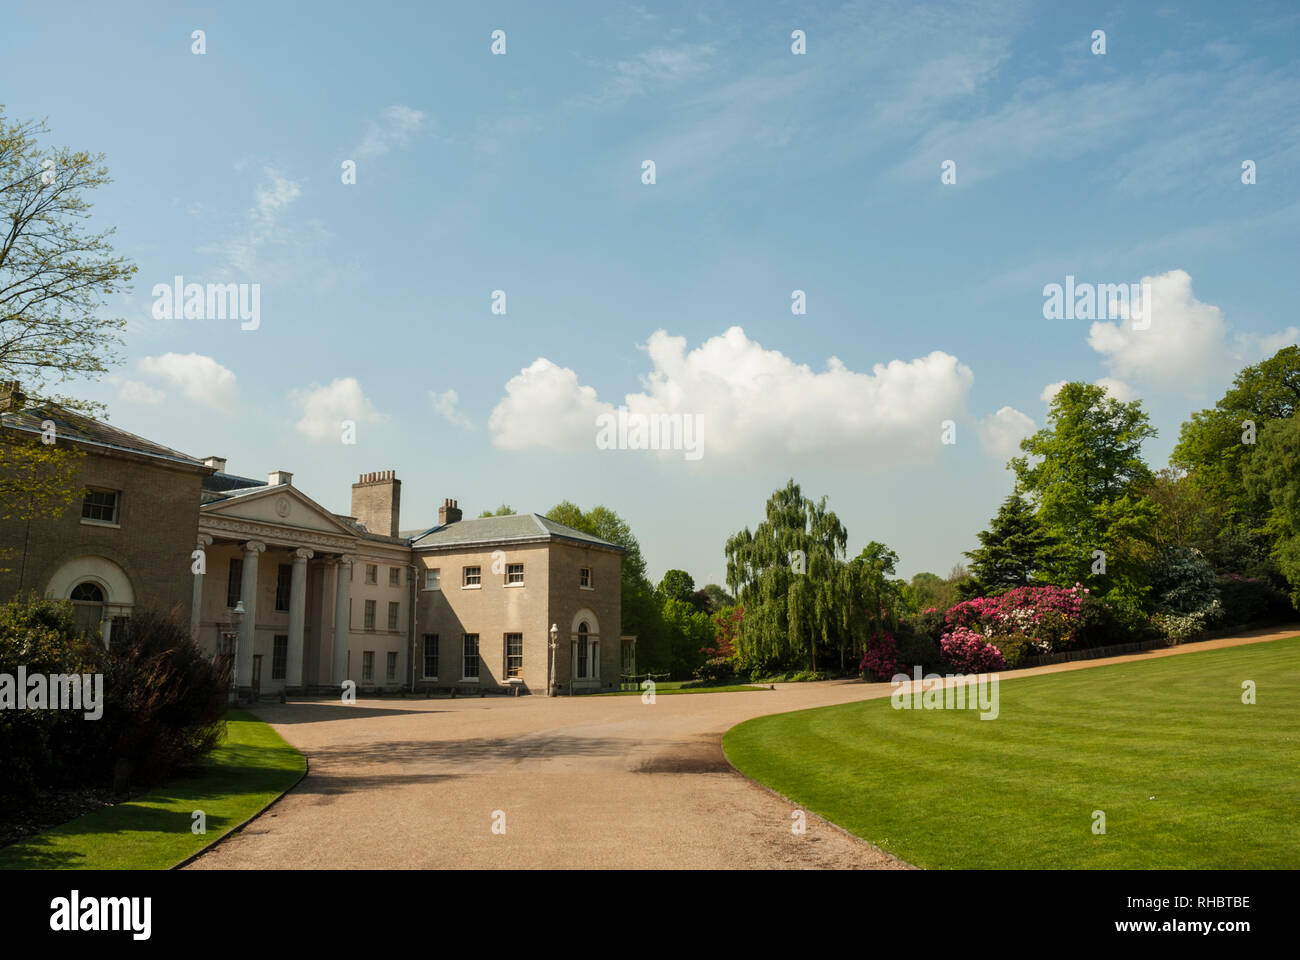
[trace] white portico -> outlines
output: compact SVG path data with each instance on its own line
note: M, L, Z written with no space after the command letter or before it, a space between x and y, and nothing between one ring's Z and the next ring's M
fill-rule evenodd
M371 534L351 519L334 515L292 485L292 475L277 470L263 483L218 472L204 490L196 548L202 551L203 564L195 563L191 627L201 647L235 657L235 685L241 695L338 688L348 678L363 686L383 686L393 672L399 682L404 673L408 646L409 580L407 552L400 540ZM225 462L213 459L222 471Z

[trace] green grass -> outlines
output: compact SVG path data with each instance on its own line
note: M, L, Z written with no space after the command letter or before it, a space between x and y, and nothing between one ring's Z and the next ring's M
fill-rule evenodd
M894 710L887 698L757 718L731 728L722 741L727 756L741 772L883 849L920 867L943 868L1296 868L1300 859L1300 637L1000 682L998 719L981 721L976 710ZM1256 681L1257 705L1242 704L1244 680ZM1104 810L1106 834L1093 835L1093 813Z
M68 823L0 849L0 869L165 869L173 867L253 817L298 781L306 770L305 758L265 724L246 712L231 710L227 715L227 739L197 766L195 775L177 779L136 799L89 813ZM206 813L206 836L191 833L193 810Z
M669 695L748 691L764 690L768 688L747 684L739 684L705 687L697 687L683 688L682 684L688 681L656 681L655 692L656 696ZM640 690L630 690L628 691L614 691L596 694L598 696L641 696L644 691Z

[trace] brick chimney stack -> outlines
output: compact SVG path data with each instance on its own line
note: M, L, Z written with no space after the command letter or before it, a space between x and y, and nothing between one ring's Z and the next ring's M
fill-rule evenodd
M439 508L438 517L440 525L444 525L457 522L462 519L462 512L457 505L457 501L450 499L444 499L444 504Z
M352 484L352 516L365 525L367 530L373 533L394 537L398 536L399 525L401 481L397 479L393 470L361 474L357 483Z
M21 411L25 405L26 397L21 391L20 381L15 380L0 382L0 412L13 410Z

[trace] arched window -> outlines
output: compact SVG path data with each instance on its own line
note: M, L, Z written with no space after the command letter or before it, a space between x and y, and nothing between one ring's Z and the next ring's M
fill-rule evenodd
M73 615L77 628L81 633L96 637L101 636L101 623L103 619L105 598L102 588L94 582L86 581L74 586L69 596L74 608Z
M579 624L578 631L578 647L577 645L578 656L577 677L584 680L587 676L588 656L588 625L584 622Z

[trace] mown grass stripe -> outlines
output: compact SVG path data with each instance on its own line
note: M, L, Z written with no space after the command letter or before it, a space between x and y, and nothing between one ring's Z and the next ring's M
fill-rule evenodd
M1295 867L1300 861L1300 714L1300 642L1295 638L1041 676L1002 679L998 720L980 720L976 710L893 710L887 698L756 718L735 727L724 736L724 750L738 770L908 862L927 867L1194 868ZM1242 704L1242 680L1256 681L1258 703ZM1106 812L1106 835L1092 834L1093 810Z

